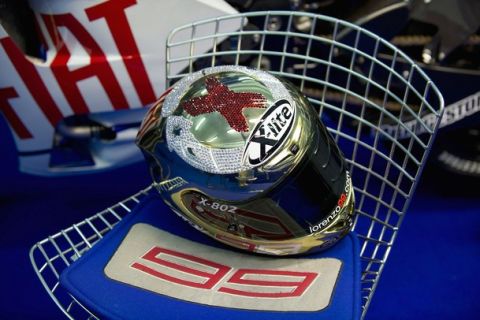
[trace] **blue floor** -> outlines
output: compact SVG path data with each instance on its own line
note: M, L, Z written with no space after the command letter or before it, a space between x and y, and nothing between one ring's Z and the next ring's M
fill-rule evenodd
M463 186L452 177L432 168L427 170L402 227L369 310L367 319L480 319L480 281L477 273L480 269L480 190L473 182ZM137 191L150 181L143 163L107 173L91 176L51 179L32 177L18 173L14 150L8 131L0 120L0 137L8 137L0 141L0 249L1 261L0 268L2 296L0 300L0 319L65 319L44 290L35 275L29 261L28 251L35 242L61 229L81 220Z
M480 279L478 275L480 268L480 187L472 181L462 186L458 180L440 171L426 170L423 180L401 228L396 242L393 248L368 313L367 319L480 319Z

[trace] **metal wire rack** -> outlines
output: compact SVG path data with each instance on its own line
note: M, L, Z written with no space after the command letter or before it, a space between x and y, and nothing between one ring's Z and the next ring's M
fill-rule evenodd
M360 240L360 257L362 264L362 319L366 313L402 221L419 180L443 112L443 99L439 91L422 70L407 56L391 44L372 33L355 25L334 18L302 12L272 11L237 14L200 21L173 30L168 37L166 49L166 79L168 85L193 72L206 67L222 65L243 65L265 70L291 81L299 87L318 111L319 115L342 150L349 164L357 201L356 208L357 215L354 228ZM90 248L124 216L151 188L147 188L130 198L36 244L30 252L32 263L42 283L52 298L70 319L95 318L92 314L59 286L58 279L60 272ZM388 55L390 60L382 59Z
M151 190L152 186L149 187L114 205L94 215L35 244L30 251L30 256L31 262L42 284L50 296L67 317L71 319L98 319L93 314L64 289L60 286L59 279L61 272L80 257L96 243L108 232L144 198Z

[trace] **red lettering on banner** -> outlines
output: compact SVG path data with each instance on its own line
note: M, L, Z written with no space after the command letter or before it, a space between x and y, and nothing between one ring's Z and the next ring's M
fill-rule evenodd
M98 44L88 32L72 14L61 14L59 15L42 15L44 21L48 31L57 49L57 53L51 64L52 71L56 78L58 83L71 107L76 114L85 113L89 112L88 107L78 87L77 82L93 77L97 77L103 87L115 109L124 109L128 108L128 103L118 81L115 76L110 66L104 53ZM71 56L70 52L57 29L57 27L66 27L71 32L90 55L90 64L70 71L67 64Z
M29 130L25 126L12 107L7 100L18 97L16 90L12 87L8 87L6 88L0 88L0 111L3 111L5 117L13 130L20 139L28 139L33 137Z
M302 272L278 270L248 269L238 269L226 283L234 284L247 285L255 287L286 288L289 289L277 292L268 292L250 291L235 289L223 286L217 291L231 294L251 297L274 298L296 297L301 296L312 283L318 275L317 273L307 272ZM276 276L299 277L304 278L300 281L283 281L243 279L247 275L255 275L263 278L266 275ZM291 287L295 287L295 289L291 291Z
M21 51L9 37L0 39L0 42L9 58L12 62L14 67L33 98L40 108L52 126L55 126L63 117L62 113L53 99L35 67L31 62L27 60ZM21 120L17 116L18 123L25 127ZM15 126L11 123L12 127Z
M176 270L199 277L209 279L204 282L196 282L171 276L140 263L136 263L132 264L132 267L147 273L151 275L165 280L179 284L198 288L211 289L219 280L225 276L231 268L227 266L187 254L159 247L154 247L143 256L142 259ZM217 271L213 273L198 270L157 257L160 254L167 256L172 256L217 269Z
M124 10L136 4L136 0L116 0L114 1L107 1L87 9L85 11L90 21L104 18L110 30L117 47L123 59L124 64L131 79L142 104L146 105L156 100L155 94L144 65L137 45Z

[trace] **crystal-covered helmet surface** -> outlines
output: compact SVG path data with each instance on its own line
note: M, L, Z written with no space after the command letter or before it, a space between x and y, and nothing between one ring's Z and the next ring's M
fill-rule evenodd
M143 122L137 137L137 144L141 147L150 166L155 185L165 201L173 210L201 231L228 245L255 252L276 255L299 254L328 248L349 232L352 226L354 195L350 177L342 154L308 101L292 84L265 72L237 66L222 66L205 69L185 77L164 93L160 99L151 109Z

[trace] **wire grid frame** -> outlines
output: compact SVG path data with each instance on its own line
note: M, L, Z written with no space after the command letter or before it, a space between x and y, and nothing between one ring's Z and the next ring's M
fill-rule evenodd
M95 315L79 302L59 284L59 279L61 272L80 257L100 240L124 217L146 196L152 191L152 185L145 189L114 205L88 218L38 242L30 249L30 259L34 269L46 291L61 310L69 319L98 319Z
M353 24L330 17L302 12L276 11L237 14L200 21L174 29L168 37L166 52L166 86L174 84L179 79L203 68L224 65L242 65L264 70L293 82L307 97L342 150L348 163L354 186L356 201L356 213L354 229L360 240L362 314L364 318L402 221L418 182L436 133L443 110L444 104L442 96L437 88L417 64L391 44L373 33ZM385 60L382 56L392 56L392 60ZM423 120L424 115L429 115L430 121ZM408 138L400 140L400 132Z
M243 65L266 70L294 82L305 93L340 146L349 164L357 200L355 229L361 241L363 316L364 317L406 210L413 194L435 135L443 108L443 100L437 89L424 73L405 55L387 42L373 34L354 25L329 17L299 12L283 12L278 11L240 14L201 21L173 30L167 41L166 84L170 85L180 78L204 67L226 64ZM30 251L30 258L35 271L50 296L69 319L97 319L97 317L59 285L59 279L61 272L99 241L152 190L151 186L124 200L90 217L35 244ZM392 54L394 58L390 64L385 64L381 58L383 53ZM399 142L399 132L410 138ZM415 126L406 126L404 122L416 120ZM430 122L424 122L421 117L429 114ZM427 134L416 135L419 130Z

